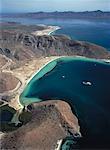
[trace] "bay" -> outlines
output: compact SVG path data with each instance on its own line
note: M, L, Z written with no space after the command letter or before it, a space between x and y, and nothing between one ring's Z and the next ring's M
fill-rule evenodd
M84 137L101 137L102 139L110 135L110 108L109 110L110 104L110 64L98 60L85 58L73 57L64 57L57 59L49 63L45 66L38 72L36 74L30 81L20 96L20 100L21 104L25 106L30 104L34 102L38 102L53 99L59 100L58 99L66 101L69 103L72 109L73 113L78 117L80 126L81 128L81 133L82 133ZM107 132L106 134L106 130L107 128Z

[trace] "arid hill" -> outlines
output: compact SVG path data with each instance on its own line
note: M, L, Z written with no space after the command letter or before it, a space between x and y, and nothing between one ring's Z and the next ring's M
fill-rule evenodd
M23 149L34 150L55 150L55 148L57 145L57 141L62 139L66 137L66 136L70 136L73 135L75 139L75 140L80 138L81 136L77 118L72 114L70 106L65 102L61 101L56 101L52 100L54 101L50 101L39 103L40 104L35 103L31 105L30 109L32 118L31 119L28 123L22 126L18 129L15 131L8 133L4 134L3 138L2 136L1 148L4 149L14 149L19 150ZM23 121L23 116L22 119Z
M35 58L45 56L43 57L52 56L67 56L78 55L93 58L102 58L106 59L110 58L110 52L109 52L104 48L102 47L88 42L80 41L73 40L65 36L56 35L52 36L36 36L31 34L23 33L17 33L13 31L6 31L6 30L0 32L0 54L4 55L14 61L17 62L25 61L31 59Z

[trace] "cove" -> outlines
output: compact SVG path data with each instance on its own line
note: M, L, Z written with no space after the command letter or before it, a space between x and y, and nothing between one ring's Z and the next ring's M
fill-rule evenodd
M28 105L34 102L38 102L53 99L58 99L67 101L70 105L73 111L78 118L81 129L82 134L86 137L90 137L94 139L98 137L102 138L109 137L110 139L110 64L100 60L86 58L80 57L62 57L57 59L50 62L46 65L38 72L35 75L28 83L23 92L21 93L20 98L20 103L24 106ZM88 83L90 84L85 84Z

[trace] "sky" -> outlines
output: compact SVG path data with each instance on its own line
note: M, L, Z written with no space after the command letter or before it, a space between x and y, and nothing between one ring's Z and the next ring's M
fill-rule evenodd
M7 13L20 12L31 12L46 11L50 12L51 11L91 11L95 10L110 11L110 0L0 0L1 6L1 8L0 8L3 13Z

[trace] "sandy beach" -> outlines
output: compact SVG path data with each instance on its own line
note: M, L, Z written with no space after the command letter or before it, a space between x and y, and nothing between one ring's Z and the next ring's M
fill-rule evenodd
M31 33L37 36L49 35L56 31L57 30L62 29L58 26L47 26L43 25L48 28L46 28L46 29L38 31L33 32Z
M60 57L58 56L54 56L52 57L44 57L36 59L34 59L31 61L27 62L24 66L17 68L12 71L11 72L16 78L18 78L21 84L17 90L14 97L13 98L9 103L10 106L15 108L17 110L21 108L22 107L19 101L19 96L22 92L26 86L27 84L30 80L35 75L37 71L41 69L43 65L44 66L46 64L47 64L51 61L56 59ZM4 72L10 72L10 71L5 70ZM13 92L10 93L13 94ZM14 90L15 92L15 89Z

